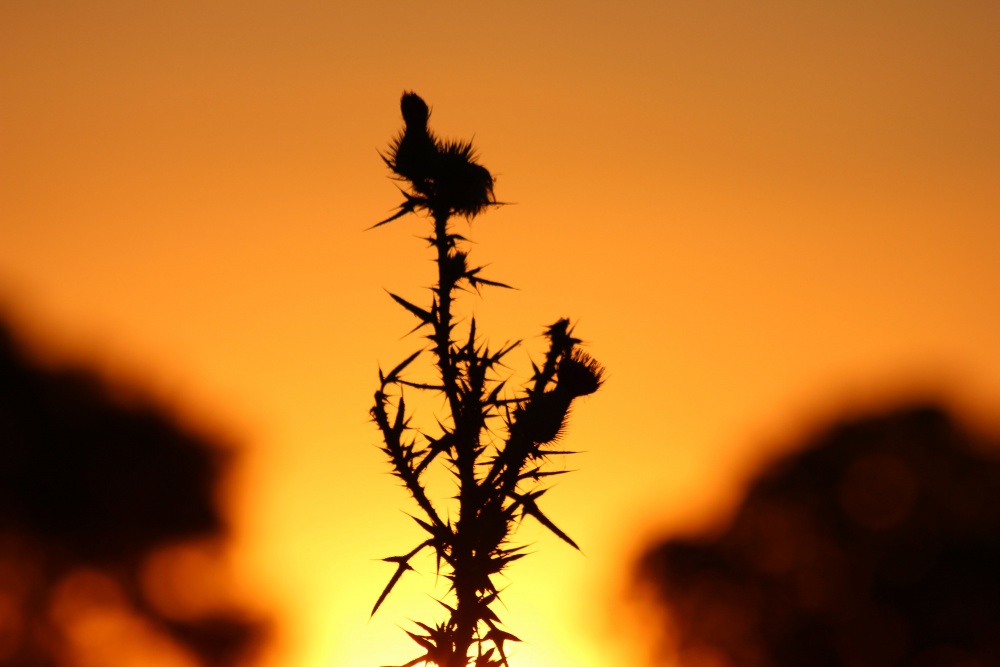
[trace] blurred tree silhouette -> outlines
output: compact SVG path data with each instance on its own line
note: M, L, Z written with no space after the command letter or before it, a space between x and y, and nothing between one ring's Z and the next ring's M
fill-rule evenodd
M638 581L652 592L666 612L661 632L665 650L677 650L678 662L665 655L664 664L758 667L889 666L941 667L1000 665L1000 441L973 435L938 405L916 405L887 414L839 423L805 444L806 448L773 466L754 482L731 524L718 538L673 539L650 550L641 562Z
M540 481L565 471L550 469L548 457L560 453L551 448L563 432L572 401L597 391L603 382L604 369L580 348L568 320L562 319L545 329L550 348L527 389L511 390L500 375L505 358L518 342L493 350L478 339L475 319L471 317L465 333L458 337L453 305L459 290L507 286L481 276L482 267L471 266L464 238L449 227L452 216L474 217L495 204L492 174L478 163L471 142L440 141L427 126L431 110L415 93L404 93L400 103L405 126L383 158L395 175L410 186L398 211L375 227L415 212L429 213L432 230L426 240L435 249L438 277L427 306L416 305L394 294L389 295L418 320L415 330L428 330L429 350L435 358L437 380L428 384L404 379L404 372L427 348L417 350L387 373L379 372L380 382L371 413L384 439L383 449L393 469L419 507L421 515L413 518L426 533L426 539L407 553L385 559L397 568L372 610L373 615L420 551L433 550L440 571L450 580L453 599L441 600L446 619L433 625L418 622L410 635L423 652L405 667L422 663L451 667L507 665L505 642L519 640L503 629L493 608L499 593L493 578L525 553L511 542L517 525L529 515L576 549L576 544L544 514L537 503L547 490ZM404 399L404 390L444 395L449 413L437 419L433 430L414 427ZM457 517L441 510L430 495L423 475L434 460L443 461L457 485Z
M224 541L227 528L216 504L215 490L230 457L227 449L184 429L163 412L82 369L47 370L32 364L0 321L0 664L15 667L56 667L98 664L113 667L124 649L110 644L134 641L177 656L185 664L219 667L243 664L261 640L265 625L234 605L183 617L160 608L148 593L149 559L193 540Z

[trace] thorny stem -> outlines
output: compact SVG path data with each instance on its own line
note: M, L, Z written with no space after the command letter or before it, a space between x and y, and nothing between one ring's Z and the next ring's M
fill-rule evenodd
M403 666L467 667L474 658L477 667L508 667L504 643L519 640L499 627L500 621L490 607L498 595L491 578L524 553L508 541L518 523L529 514L571 545L577 546L541 513L534 500L545 490L538 487L539 473L545 455L539 448L557 437L572 398L598 390L603 371L596 362L570 360L576 382L564 382L566 360L578 341L568 336L568 320L560 320L546 332L552 344L541 369L536 369L533 386L512 398L499 396L506 383L495 375L501 359L516 343L494 353L477 343L474 318L469 326L468 342L462 345L453 340L453 303L462 282L477 288L482 284L507 287L479 276L480 269L466 266L467 253L456 246L463 238L448 231L449 219L456 214L471 218L496 203L492 192L493 177L476 160L470 143L440 142L426 126L430 108L414 93L405 93L400 104L406 126L383 159L396 175L412 184L399 211L376 227L418 210L431 213L434 234L428 239L437 251L438 280L429 311L392 294L395 300L432 329L431 340L441 383L428 385L404 381L399 374L421 353L417 351L386 375L380 374L381 383L371 413L382 435L392 468L429 521L417 520L430 536L408 553L384 559L396 565L396 571L374 605L373 615L401 576L410 569L409 560L424 548L433 548L440 568L451 581L455 602L446 621L435 626L415 623L424 632L407 632L426 652ZM406 387L445 393L451 424L439 421L443 433L435 438L410 424L401 390ZM422 476L431 461L443 454L458 483L458 519L444 521L428 495ZM488 417L506 418L506 443L481 445ZM404 432L416 433L427 441L422 449ZM389 395L400 391L392 419ZM534 489L518 488L533 479ZM547 390L559 375L555 390ZM505 409L516 404L513 416Z
M401 441L398 433L389 424L388 417L385 407L387 399L383 391L379 390L375 395L376 403L372 410L375 421L381 432L393 459L393 466L403 481L406 487L420 507L435 526L445 530L446 526L440 518L430 500L427 496L419 480L419 475L411 466L406 464Z
M437 250L437 262L439 277L438 286L436 290L438 301L438 313L433 337L436 344L435 350L438 358L438 364L452 415L457 424L461 414L461 403L458 395L457 378L457 370L451 348L451 311L452 295L457 279L447 271L449 253L454 246L449 237L448 228L449 212L436 212L433 216L435 224L435 232L433 242Z
M454 432L455 453L454 458L459 478L459 516L451 553L453 573L453 582L457 603L454 619L456 626L455 642L448 667L466 667L469 648L473 643L478 624L476 582L468 567L474 561L471 540L461 538L469 533L474 520L477 485L475 475L475 459L478 431L471 428L464 414L458 379L459 373L452 347L451 332L451 304L457 278L449 269L449 253L453 251L454 245L448 231L449 213L434 212L435 244L438 256L437 262L439 278L437 292L438 302L438 315L434 334L438 363L451 412Z

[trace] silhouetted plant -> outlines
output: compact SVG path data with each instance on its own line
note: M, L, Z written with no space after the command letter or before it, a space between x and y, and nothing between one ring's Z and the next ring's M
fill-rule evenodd
M550 346L540 367L532 363L534 374L528 386L512 390L501 375L504 361L518 341L494 350L479 340L474 316L460 336L453 306L459 291L484 286L509 287L481 276L482 267L471 265L465 239L448 226L454 215L470 219L498 203L494 198L492 174L479 164L470 142L440 141L428 127L429 107L418 95L408 92L401 97L404 130L393 140L383 159L399 180L409 184L398 212L374 226L378 227L410 213L427 213L434 228L426 239L437 252L438 283L431 289L430 304L422 307L390 293L391 297L419 321L414 331L427 329L429 345L414 352L387 373L379 372L380 384L371 413L381 433L394 475L400 479L423 515L412 517L426 533L426 539L404 554L384 559L397 567L372 609L373 615L405 572L413 569L409 562L424 549L435 553L438 571L451 582L447 598L439 601L445 610L444 620L435 624L416 623L417 629L407 632L424 652L402 667L424 664L452 667L507 665L505 642L520 640L503 629L493 607L499 593L493 578L525 553L513 540L515 529L525 517L532 517L575 549L578 545L544 514L537 503L547 490L542 481L565 470L552 470L549 456L572 453L551 448L563 432L572 400L597 391L603 382L604 368L580 348L568 319L560 319L544 331ZM404 390L444 395L448 414L436 419L433 431L414 426L404 399ZM451 471L457 487L457 519L446 513L431 498L424 475L436 460ZM406 380L403 372L427 350L435 357L436 381L429 383Z

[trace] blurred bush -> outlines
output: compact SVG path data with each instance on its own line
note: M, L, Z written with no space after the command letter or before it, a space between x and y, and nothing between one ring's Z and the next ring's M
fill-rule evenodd
M719 535L697 539L671 539L650 549L640 563L638 579L664 612L657 626L663 664L747 667L905 666L924 667L1000 665L1000 441L977 435L938 405L915 405L881 415L845 420L806 442L755 480L730 525Z
M229 449L187 429L160 408L138 398L138 393L108 384L93 372L82 368L45 369L29 360L7 326L0 322L0 664L20 667L152 665L221 667L247 663L262 640L265 624L235 604L214 600L187 614L159 603L170 596L150 594L165 587L156 583L180 559L205 565L187 568L187 579L171 582L175 600L184 587L195 593L219 574L211 558L192 559L190 554L219 552L226 544L226 525L216 500L217 487L232 457Z

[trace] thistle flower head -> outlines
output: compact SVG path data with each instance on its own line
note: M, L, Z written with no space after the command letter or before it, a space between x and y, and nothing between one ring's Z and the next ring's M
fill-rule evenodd
M402 205L400 215L420 207L436 214L457 214L471 219L489 206L496 204L493 189L494 180L492 174L479 163L471 142L455 141L441 142L428 127L430 109L424 100L415 93L407 91L401 97L400 106L405 125L402 131L393 139L383 159L397 176L410 183L413 192Z
M574 349L572 353L561 361L558 370L558 388L574 398L595 393L604 382L605 368L589 354L578 349Z

